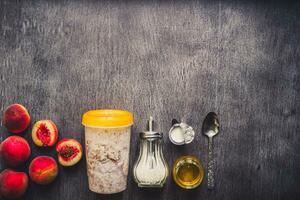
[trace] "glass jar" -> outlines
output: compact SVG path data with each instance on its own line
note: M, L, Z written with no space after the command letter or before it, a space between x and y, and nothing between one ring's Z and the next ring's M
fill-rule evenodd
M152 123L153 119L150 116L149 125L149 131L144 132L140 133L140 150L138 159L135 164L133 171L134 179L139 187L162 187L166 181L169 172L167 162L166 163L163 153L162 148L163 140L162 142L163 135L162 133L154 132L152 130Z
M197 158L193 156L180 156L175 162L173 166L173 178L176 184L181 187L185 189L192 189L200 185L203 179L204 175L204 170L200 160Z
M127 181L129 158L130 144L131 126L133 123L133 114L124 110L92 110L85 113L82 119L82 123L85 127L85 138L86 156L88 180L90 190L97 193L106 194L117 193L126 189Z

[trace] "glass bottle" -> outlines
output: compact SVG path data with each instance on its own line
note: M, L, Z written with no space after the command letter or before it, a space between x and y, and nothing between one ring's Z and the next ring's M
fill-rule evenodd
M143 132L140 133L140 147L139 156L134 166L133 171L134 179L136 183L137 183L139 187L162 187L166 181L169 172L167 163L163 155L162 148L162 141L163 135L164 134L152 131L152 127L153 119L154 118L150 117L149 124L149 131Z

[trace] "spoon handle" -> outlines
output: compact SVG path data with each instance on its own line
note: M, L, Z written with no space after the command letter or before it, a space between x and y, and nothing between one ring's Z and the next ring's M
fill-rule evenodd
M214 167L213 150L213 139L212 137L208 137L209 141L208 142L208 189L213 189L215 184L214 177Z

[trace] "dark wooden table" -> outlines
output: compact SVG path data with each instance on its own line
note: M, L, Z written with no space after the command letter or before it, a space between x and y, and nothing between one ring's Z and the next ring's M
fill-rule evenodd
M186 199L247 200L261 199L276 200L300 199L300 142L299 138L300 116L300 3L232 1L154 1L98 1L86 0L54 1L50 0L24 1L2 0L0 4L0 102L1 112L10 104L16 102L24 104L29 110L33 121L48 118L53 120L59 127L60 137L73 137L84 143L84 135L81 119L82 114L89 109L100 108L119 108L131 110L135 116L135 123L132 129L130 173L128 179L128 188L125 192L114 195L98 195L88 191L85 159L73 168L67 169L60 167L59 176L52 185L40 186L31 182L25 200L90 200L97 199L120 200L182 200ZM161 190L139 189L132 179L132 167L138 153L138 132L145 130L145 125L149 115L153 115L157 122L156 129L165 133L169 130L172 118L182 119L194 127L197 134L194 142L183 147L176 147L165 137L165 154L170 166L179 155L192 154L201 158L206 167L207 159L207 139L200 132L203 119L209 111L215 111L220 115L221 133L215 139L216 179L216 187L214 191L208 191L206 178L201 186L196 189L189 191L178 188L170 176L165 187ZM30 140L30 128L23 136L29 139L32 149L32 158L38 155L55 155L54 149L38 149ZM2 126L0 132L1 141L10 135ZM22 170L28 170L28 164Z

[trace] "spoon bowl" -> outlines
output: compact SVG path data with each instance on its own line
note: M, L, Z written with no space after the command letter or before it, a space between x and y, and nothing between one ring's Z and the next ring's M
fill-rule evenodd
M209 112L203 122L202 129L202 133L208 137L212 137L218 134L220 129L219 121L217 116L216 113L212 112Z

